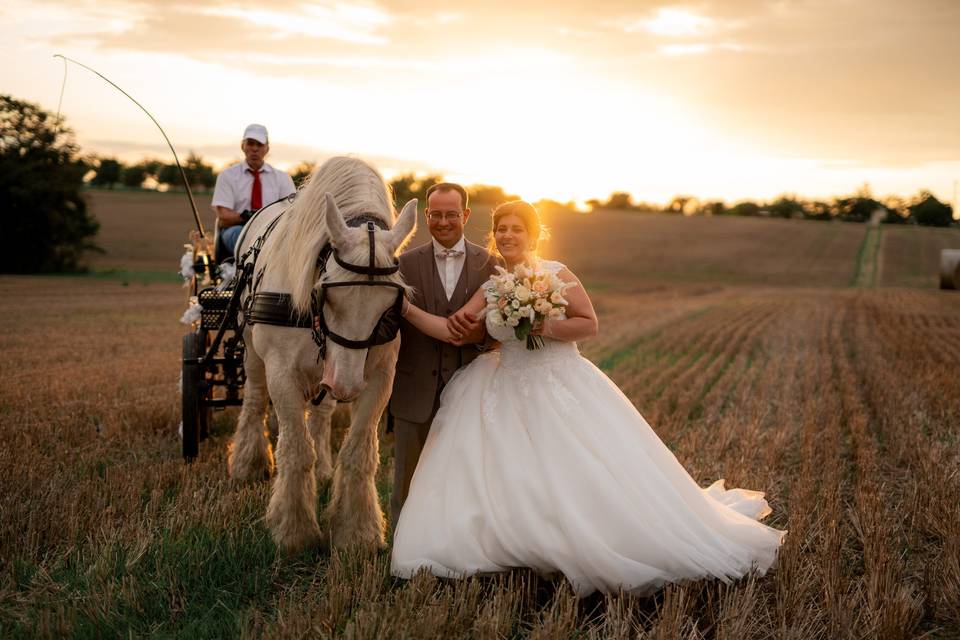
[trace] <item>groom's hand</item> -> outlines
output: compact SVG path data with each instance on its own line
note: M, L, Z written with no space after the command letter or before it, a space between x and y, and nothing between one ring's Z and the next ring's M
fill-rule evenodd
M471 313L461 310L448 317L448 328L459 344L468 344L480 342L484 339L484 329L483 324L477 316Z

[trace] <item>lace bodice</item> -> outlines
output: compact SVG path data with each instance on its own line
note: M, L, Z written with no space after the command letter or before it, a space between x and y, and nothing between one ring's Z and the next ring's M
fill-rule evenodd
M501 366L509 368L530 367L537 367L567 357L580 355L576 343L555 340L550 338L544 338L544 346L537 350L527 350L525 341L518 340L515 335L513 327L497 325L491 322L488 315L486 322L486 327L489 335L501 343ZM556 273L564 269L565 265L557 261L541 260L538 266ZM483 286L485 289L493 285L489 279ZM558 319L565 319L562 314Z

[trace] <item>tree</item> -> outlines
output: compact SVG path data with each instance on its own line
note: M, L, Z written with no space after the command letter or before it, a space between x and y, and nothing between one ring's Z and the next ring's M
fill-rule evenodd
M832 208L830 204L822 201L812 201L814 202L809 202L804 205L803 214L806 219L811 220L819 220L828 221L832 219Z
M707 216L722 215L726 212L726 207L723 201L709 201L702 204L700 208L700 213Z
M50 114L35 104L19 100L7 95L0 95L0 219L5 241L4 251L0 255L0 271L8 273L71 271L80 269L84 252L98 249L90 240L100 226L87 210L87 204L82 192L84 175L89 168L78 157L79 149L70 130L56 124Z
M398 206L402 206L412 198L417 198L421 206L426 205L426 192L432 185L442 181L442 176L436 175L428 175L423 177L419 177L413 173L408 173L397 176L389 182L393 195L394 201Z
M613 192L610 196L607 202L604 206L609 209L620 210L628 210L633 208L632 198L630 194L626 192Z
M183 166L188 181L191 187L201 186L208 189L213 188L216 180L212 166L204 162L200 156L191 151Z
M157 179L158 183L166 185L170 188L174 188L182 186L182 178L179 169L176 164L171 163L162 165L158 172Z
M139 188L147 178L147 168L144 162L133 165L124 167L120 173L120 182L125 186L133 188Z
M772 216L788 219L803 217L804 207L803 203L792 197L782 196L768 205L767 209Z
M858 195L851 197L835 199L835 207L840 219L847 221L858 222L866 222L870 220L878 209L886 209L886 207L880 202L871 197L863 194L869 193L867 186L861 188Z
M472 202L491 204L499 204L520 199L518 195L506 193L501 186L481 185L473 185L467 188L468 193Z
M200 156L191 151L187 158L182 164L183 170L192 189L198 187L203 187L209 189L214 187L216 179L212 166L205 163ZM183 179L176 163L162 164L156 174L157 183L163 184L172 189L183 187Z
M566 204L550 199L544 198L537 201L534 205L540 214L543 215L550 216L556 213L572 211L575 210L575 203L571 202Z
M300 187L303 183L312 173L316 167L315 163L307 161L303 161L294 167L290 175L296 187Z
M758 216L760 213L760 206L752 201L743 201L736 204L728 210L729 214L740 216Z
M117 160L113 158L101 158L96 169L96 173L91 182L93 185L106 187L112 189L116 183L120 182L123 165Z
M941 202L928 191L921 191L915 199L913 204L909 206L910 217L915 220L917 224L923 225L944 227L949 226L953 221L953 212L951 206Z
M677 213L685 215L691 215L699 209L699 202L695 197L684 195L678 195L673 198L663 210L667 213Z

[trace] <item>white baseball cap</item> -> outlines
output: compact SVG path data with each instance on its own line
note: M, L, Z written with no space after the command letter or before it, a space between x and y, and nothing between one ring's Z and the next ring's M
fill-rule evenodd
M243 140L249 139L253 139L263 144L268 144L268 134L265 126L258 124L251 124L246 127L243 136Z

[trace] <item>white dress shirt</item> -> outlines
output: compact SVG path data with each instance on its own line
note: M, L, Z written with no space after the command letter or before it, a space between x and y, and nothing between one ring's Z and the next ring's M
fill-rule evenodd
M251 208L251 197L253 182L253 174L245 161L225 169L218 175L212 202L213 207L221 206L229 208L238 213ZM266 206L291 194L296 191L292 180L288 174L264 162L260 176L261 186L262 206Z
M465 261L465 240L463 236L449 251L435 239L431 238L433 246L437 271L443 284L447 300L452 299L453 293L460 278Z

